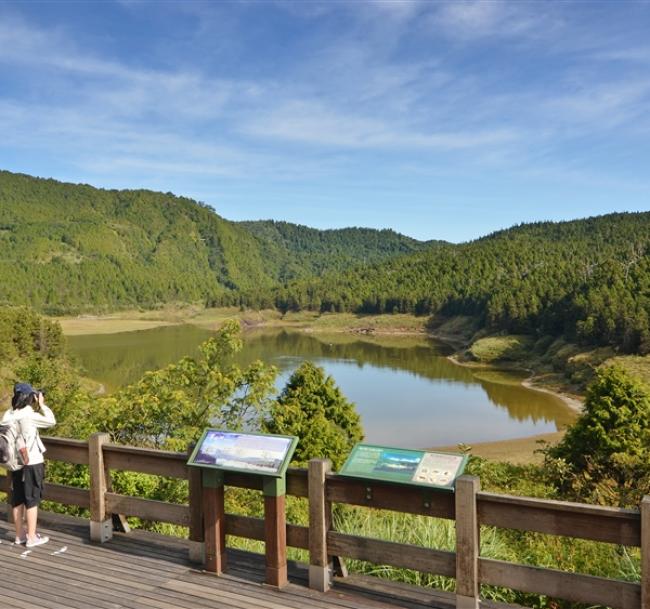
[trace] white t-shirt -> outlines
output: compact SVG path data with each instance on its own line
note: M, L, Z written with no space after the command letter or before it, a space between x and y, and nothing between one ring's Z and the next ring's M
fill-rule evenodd
M10 409L3 414L2 423L18 422L20 426L28 451L29 465L34 465L44 462L43 454L46 450L40 438L38 431L39 428L47 428L56 424L56 420L54 414L48 406L42 405L42 414L34 411L31 406L27 406L21 409Z

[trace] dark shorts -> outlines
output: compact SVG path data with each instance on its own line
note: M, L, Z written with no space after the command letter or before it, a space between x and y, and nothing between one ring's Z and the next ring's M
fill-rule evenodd
M24 504L28 509L40 505L44 478L44 463L24 466L21 470L12 471L12 506L16 507Z

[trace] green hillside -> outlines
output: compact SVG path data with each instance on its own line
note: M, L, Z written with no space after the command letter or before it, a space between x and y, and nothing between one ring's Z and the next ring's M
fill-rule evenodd
M343 271L352 265L376 263L399 255L413 253L430 246L433 242L421 242L398 233L392 230L376 230L359 227L330 230L320 230L300 225L268 220L270 221L251 221L238 223L264 243L268 251L275 251L280 264L277 277L281 282L313 275L318 276L327 271Z
M321 231L283 224L282 232L294 232L295 238L280 239L262 229L263 222L253 231L248 224L230 222L217 215L211 208L186 198L143 190L107 190L0 171L0 279L5 287L0 304L30 304L37 309L51 313L103 308L110 309L136 305L147 306L170 302L235 302L240 291L278 286L279 281L307 277L314 273L343 268L365 258L375 260L417 248L417 242L392 232L352 229L339 237L336 231L327 231L312 262L308 251L300 255L301 243L311 240Z
M358 228L322 231L283 222L229 222L209 208L190 199L143 190L104 190L0 171L0 278L4 287L0 304L28 304L49 313L145 306L174 302L202 302L210 305L241 304L256 308L275 306L282 311L303 309L365 313L401 312L428 315L472 315L490 330L541 336L564 336L579 342L613 345L629 352L650 352L650 213L615 214L561 223L543 222L513 227L465 244L421 243L393 232Z
M310 309L364 313L403 312L421 314L470 315L479 317L485 327L515 333L558 336L564 335L583 342L615 345L631 352L650 352L650 213L623 213L560 223L544 222L514 227L466 244L438 246L369 266L351 268L343 273L329 274L322 278L294 282L273 292L273 303L281 310ZM264 290L247 293L246 302L254 307Z

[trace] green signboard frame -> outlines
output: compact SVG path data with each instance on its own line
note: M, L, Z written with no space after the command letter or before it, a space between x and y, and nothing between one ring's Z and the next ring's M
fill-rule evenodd
M405 484L422 487L453 491L456 478L462 474L468 461L467 454L405 449L386 446L359 443L355 445L338 475L363 479L377 480ZM431 470L427 467L430 462L435 467L436 460L444 462L446 457L448 461L450 457L460 458L455 471L443 471ZM433 478L438 477L443 478L451 476L450 482L446 484L438 484L426 481L427 474Z
M298 438L294 436L240 432L236 432L213 428L206 428L196 445L187 463L188 466L224 471L230 471L247 474L258 475L273 478L284 478L287 469L298 442ZM283 439L288 440L282 458L274 471L264 471L255 468L254 463L249 467L239 467L207 462L206 439L216 444L220 440L224 442L228 441L232 444L236 444L239 438L243 438L247 441L259 438L260 447L264 448L264 439ZM241 461L246 462L247 458L243 454Z

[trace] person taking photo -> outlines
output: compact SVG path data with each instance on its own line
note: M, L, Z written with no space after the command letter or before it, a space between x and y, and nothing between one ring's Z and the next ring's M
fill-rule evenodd
M46 450L39 434L39 429L51 427L57 423L52 410L45 404L43 393L26 383L19 383L14 386L14 392L10 409L4 413L1 424L16 424L22 437L20 448L20 461L22 465L12 473L12 508L16 534L15 544L24 544L29 548L47 543L49 538L38 534L36 530L38 511L41 499L44 479L44 461L43 454Z

